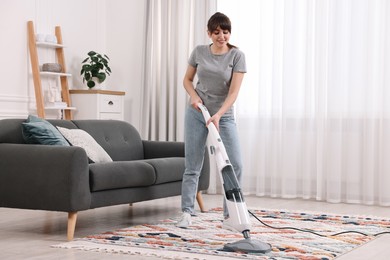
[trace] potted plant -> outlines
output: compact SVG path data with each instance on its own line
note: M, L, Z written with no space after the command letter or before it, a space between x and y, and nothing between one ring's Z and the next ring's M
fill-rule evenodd
M101 83L105 81L106 77L110 75L111 71L110 67L108 65L109 57L104 54L102 55L94 51L90 51L87 58L82 61L82 68L80 74L83 78L83 83L87 82L87 86L92 89L96 84L96 82Z

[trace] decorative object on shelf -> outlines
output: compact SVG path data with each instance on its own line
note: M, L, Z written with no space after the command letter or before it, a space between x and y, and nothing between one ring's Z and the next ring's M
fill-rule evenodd
M62 66L60 64L56 63L44 63L42 66L42 71L54 72L58 72L58 73L62 72Z
M56 44L58 43L57 37L56 35L46 34L38 33L40 34L36 34L36 41L39 42L44 42Z
M110 76L111 70L108 65L109 57L104 54L102 55L94 51L90 51L87 58L82 61L82 68L80 74L83 78L83 83L87 82L87 87L91 88L95 87L96 83L100 84L100 83L104 82L107 76Z
M52 84L54 80L50 80L48 83L48 87L47 94L45 94L45 107L49 107L53 108L57 107L58 108L62 108L67 107L67 103L62 101L61 93L59 88L55 85L57 84Z
M36 41L39 42L45 42L45 39L46 35L44 34L36 34Z
M47 42L57 44L58 42L57 37L55 35L47 34L45 37L45 42Z

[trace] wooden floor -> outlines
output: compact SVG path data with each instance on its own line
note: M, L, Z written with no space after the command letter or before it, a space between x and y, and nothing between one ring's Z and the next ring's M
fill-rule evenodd
M92 252L70 249L58 249L49 247L66 241L67 213L27 210L0 208L0 259L62 259L144 259L149 260L154 258ZM146 202L136 203L131 207L127 205L114 206L80 212L78 216L75 237L82 237L136 224L152 223L169 217L178 216L180 205L180 196ZM365 215L390 217L390 208L374 206L366 206L346 204L334 204L314 201L265 198L259 198L247 196L246 201L248 208L259 208L295 210L305 210L318 212L357 215ZM390 260L390 235L383 235L375 240L338 258L342 260L367 260L371 259L380 260ZM222 206L222 197L218 195L203 195L206 208Z

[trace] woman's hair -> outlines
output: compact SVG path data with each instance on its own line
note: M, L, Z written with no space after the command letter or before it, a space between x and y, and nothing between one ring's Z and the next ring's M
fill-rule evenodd
M207 27L209 32L212 32L216 30L218 26L223 30L228 30L230 34L231 32L231 22L229 18L224 14L219 12L216 12L215 14L210 17L208 22Z
M229 18L229 17L222 13L218 12L215 13L215 14L210 17L207 24L207 28L210 33L211 33L217 29L219 27L218 26L223 30L228 30L230 34L231 32L231 22ZM236 46L232 45L229 43L226 45L230 48L236 48Z

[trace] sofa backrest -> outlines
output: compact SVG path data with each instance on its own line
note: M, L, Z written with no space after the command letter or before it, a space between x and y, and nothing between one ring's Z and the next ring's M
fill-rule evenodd
M24 143L24 140L22 135L22 131L21 124L26 120L24 119L2 119L4 120L0 120L0 143Z
M110 156L115 161L139 160L144 158L144 153L142 141L138 131L130 124L124 121L114 120L73 120L72 122L79 128L84 130L90 134L103 148Z
M115 161L138 160L144 158L144 152L141 138L137 130L133 126L126 122L117 120L75 120L71 121L65 120L48 120L52 125L63 127L70 129L81 129L89 133L110 156ZM21 125L26 119L4 119L0 121L0 143L25 143L22 134L22 129Z

